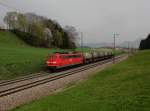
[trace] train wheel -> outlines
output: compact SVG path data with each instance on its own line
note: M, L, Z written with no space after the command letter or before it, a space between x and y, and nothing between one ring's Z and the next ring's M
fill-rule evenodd
M51 73L52 73L56 71L56 67L49 67L50 74Z

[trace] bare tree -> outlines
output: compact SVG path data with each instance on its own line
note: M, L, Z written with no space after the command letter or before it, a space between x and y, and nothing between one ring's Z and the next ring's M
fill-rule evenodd
M18 13L16 12L8 12L4 19L4 21L7 25L8 30L9 29L13 29L17 28L17 27Z
M66 26L64 29L68 35L70 43L71 46L74 47L75 47L77 40L76 42L77 38L77 37L79 34L76 29L75 27L71 26Z

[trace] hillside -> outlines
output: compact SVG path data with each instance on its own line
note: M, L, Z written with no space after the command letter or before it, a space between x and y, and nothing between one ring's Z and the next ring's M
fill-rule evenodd
M0 31L0 46L4 48L5 47L11 47L9 48L14 47L25 47L29 46L26 44L21 40L14 34L10 32Z
M10 32L8 32L0 31L0 79L6 79L13 78L24 75L32 73L41 71L44 64L44 60L49 51L48 49L40 48L35 48L30 46L26 44L15 35Z
M25 105L17 108L12 111L150 111L150 78L150 61L148 61L150 57L150 49L149 51L145 51L139 52L135 55L130 57L129 59L125 61L115 65L103 71L98 73L94 76L88 80L79 84L74 87L69 88L62 92L57 93Z

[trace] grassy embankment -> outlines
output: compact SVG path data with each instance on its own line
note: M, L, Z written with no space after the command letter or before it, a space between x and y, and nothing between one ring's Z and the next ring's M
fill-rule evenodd
M150 111L150 57L150 50L148 51L144 51L132 56L127 60L118 64L115 65L103 71L98 73L88 80L65 90L65 91L54 94L36 101L17 108L12 111Z
M48 49L40 48L35 48L30 46L26 44L21 40L13 34L10 32L8 32L0 31L0 79L7 79L28 74L35 72L37 72L41 71L44 63L44 60L49 51Z

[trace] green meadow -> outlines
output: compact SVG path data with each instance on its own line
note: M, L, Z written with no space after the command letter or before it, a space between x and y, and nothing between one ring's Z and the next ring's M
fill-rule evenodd
M0 79L6 79L13 78L24 75L32 73L41 71L43 68L46 57L50 50L49 49L39 48L32 47L28 45L21 40L15 35L10 32L8 32L0 31Z
M114 65L94 75L87 80L68 88L64 89L64 91L56 93L33 102L21 106L11 111L150 111L150 50L146 50L148 51L143 51L139 52L134 55L130 56L127 60L124 61Z

